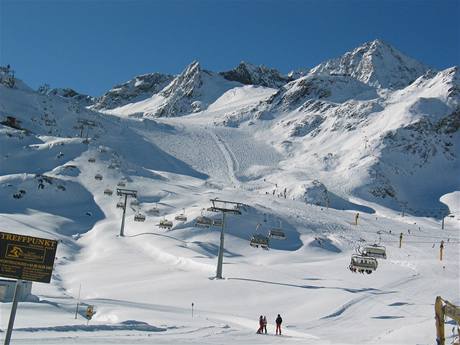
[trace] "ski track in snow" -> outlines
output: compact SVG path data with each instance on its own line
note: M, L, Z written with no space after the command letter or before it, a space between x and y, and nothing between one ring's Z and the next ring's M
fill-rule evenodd
M209 133L212 138L221 152L225 160L227 168L227 173L229 177L229 180L232 184L234 188L240 185L240 184L235 174L235 171L238 171L238 162L233 154L226 145L222 138L215 133L212 129Z

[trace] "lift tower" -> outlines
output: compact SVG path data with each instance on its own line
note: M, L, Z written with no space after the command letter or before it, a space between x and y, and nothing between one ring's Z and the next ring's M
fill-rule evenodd
M120 233L120 237L123 237L124 235L125 214L126 212L127 198L128 196L132 197L137 198L137 191L128 189L117 188L117 195L120 196L124 196L123 213L121 226Z
M225 222L225 218L227 213L237 215L241 215L241 209L243 205L242 203L221 200L219 199L211 199L212 206L207 210L213 212L222 212L222 221L220 239L220 244L219 249L217 266L216 275L216 279L222 279L223 254L224 250L224 238Z

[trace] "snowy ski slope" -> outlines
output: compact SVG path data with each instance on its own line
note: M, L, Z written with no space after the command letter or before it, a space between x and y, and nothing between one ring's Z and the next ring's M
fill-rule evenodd
M0 125L0 230L60 240L51 284L33 283L32 293L39 299L19 303L12 344L377 344L435 344L434 301L437 295L460 305L460 218L459 191L448 185L439 200L421 198L417 205L421 209L442 203L450 212L442 231L440 217L416 216L364 199L350 193L351 186L368 175L359 172L366 169L373 158L369 152L380 152L371 142L352 156L347 154L363 143L344 129L326 145L326 131L313 141L293 141L291 148L282 144L287 132L282 123L296 118L297 112L286 112L274 121L242 122L237 126L222 126L222 120L239 113L244 118L252 108L272 96L277 90L262 87L237 86L212 99L206 110L177 118L153 118L149 116L128 116L127 109L141 110L139 103L112 110L107 114L94 112L61 97L41 95L25 87L11 90L0 85L0 116L16 116L28 132ZM228 215L226 224L223 280L215 280L220 231L218 227L204 228L196 226L195 219L201 215L218 219L220 215L207 211L212 197L245 203L241 215ZM351 256L359 245L379 243L387 248L387 260L380 259L376 272L369 274L352 273L348 268ZM307 203L299 197L297 186L319 178L328 186L329 207ZM125 237L119 237L121 214L115 190L120 181L138 192L139 206L128 204ZM281 225L287 236L286 241L271 239L270 250L249 247L249 241L258 224L262 224L258 232L267 235L270 229ZM88 130L89 143L79 136L78 118L93 120L96 125ZM0 303L0 329L6 329L11 303ZM269 335L256 335L259 315L267 315ZM274 320L279 312L283 318L283 336L274 336ZM88 325L82 314L87 305L94 305L96 313ZM157 224L164 218L175 222L171 230L160 229ZM378 133L378 123L367 126L368 137ZM146 222L134 222L135 212L146 214ZM439 261L439 245L445 240L444 261ZM184 208L187 221L179 222L174 219ZM80 316L74 316L81 284ZM348 152L338 157L326 155L334 149ZM428 177L436 171L435 162L425 170ZM391 111L389 107L375 116L388 117ZM446 334L450 343L452 324L446 324ZM403 107L413 109L415 95ZM12 198L20 190L26 191L21 198ZM319 170L318 157L327 157ZM103 194L105 189L112 189L113 196ZM403 236L402 249L398 246L401 232ZM357 211L359 215L358 225L353 225ZM401 95L395 93L390 100L396 101ZM155 207L160 210L159 215L150 211ZM417 174L414 184L422 182ZM432 90L432 96L443 92Z

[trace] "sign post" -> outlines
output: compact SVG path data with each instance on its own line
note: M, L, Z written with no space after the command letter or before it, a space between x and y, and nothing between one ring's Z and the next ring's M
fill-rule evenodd
M17 279L11 312L6 335L4 345L9 345L12 333L17 307L22 285L22 280L49 283L51 279L55 257L58 241L4 232L0 232L0 276Z
M12 307L10 315L10 317L4 343L5 345L9 345L12 333L15 318L17 307L19 296L20 294L22 281L21 280L17 280L14 294Z

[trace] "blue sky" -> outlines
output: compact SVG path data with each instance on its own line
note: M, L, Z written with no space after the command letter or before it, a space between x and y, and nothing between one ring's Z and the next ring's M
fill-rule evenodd
M110 0L0 0L0 65L11 64L19 77L34 87L46 82L53 87L71 87L79 91L93 95L99 95L116 84L127 80L136 75L155 71L177 74L193 60L199 60L204 68L219 71L231 69L242 60L273 67L285 72L298 68L311 67L329 58L336 57L366 41L381 38L413 58L438 69L460 64L460 0L449 1L445 0L365 0L305 1L295 0L273 1L269 0L241 1L193 0L172 1Z

